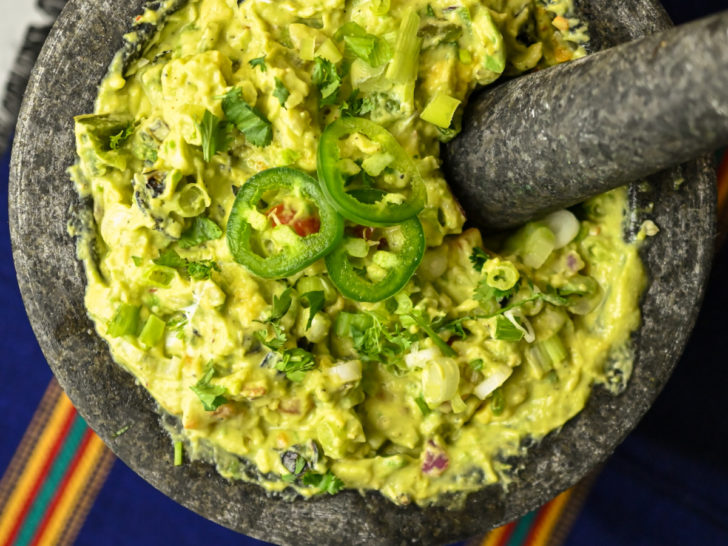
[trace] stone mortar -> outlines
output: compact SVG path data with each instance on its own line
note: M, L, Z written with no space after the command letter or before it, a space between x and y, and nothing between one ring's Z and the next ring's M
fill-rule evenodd
M66 231L71 209L80 203L65 170L74 162L73 116L92 111L95 92L134 15L141 12L143 0L71 0L54 27L31 77L18 123L12 160L9 202L11 235L18 280L30 320L43 351L59 382L88 423L127 465L165 494L203 516L248 535L282 544L439 544L471 536L521 516L577 482L590 469L605 459L642 417L664 385L682 351L697 314L709 270L713 247L715 215L714 175L709 158L698 160L651 178L650 189L632 186L628 233L634 233L646 216L639 212L654 202L652 217L662 231L644 247L642 255L651 280L642 302L644 324L634 338L637 351L634 374L623 394L617 397L597 388L582 413L531 449L523 461L516 481L505 491L496 484L470 496L462 510L450 511L440 508L398 507L374 492L363 495L353 491L304 501L285 502L268 496L257 485L223 480L210 464L194 463L173 467L171 443L161 426L154 402L132 377L111 360L106 344L96 335L82 305L86 279L81 265L75 258L75 244ZM670 26L669 18L654 0L631 0L623 2L575 0L580 15L591 24L594 49L608 47ZM114 432L129 424L128 431L115 439ZM686 180L677 190L672 190L675 180Z

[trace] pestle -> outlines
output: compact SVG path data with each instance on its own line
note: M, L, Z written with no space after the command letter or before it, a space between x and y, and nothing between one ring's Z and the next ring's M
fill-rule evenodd
M515 79L473 97L465 113L462 132L446 146L444 170L451 186L473 224L496 230L512 227L550 212L688 160L728 144L728 11Z

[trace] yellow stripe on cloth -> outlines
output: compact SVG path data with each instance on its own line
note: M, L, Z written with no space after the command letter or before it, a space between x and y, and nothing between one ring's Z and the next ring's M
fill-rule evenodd
M494 529L489 532L484 538L480 546L498 546L502 543L505 536L510 530L509 527L512 524L506 524L502 526Z
M37 540L40 546L49 546L58 544L60 537L73 513L81 499L81 495L85 493L85 488L97 466L102 460L107 450L106 446L96 434L92 434L88 443L80 454L80 459L62 492L62 496L49 518L47 525Z
M531 534L527 542L528 546L545 546L550 543L553 531L569 501L573 493L573 489L569 489L556 497L541 509L537 525L531 530Z
M58 399L51 415L38 439L32 452L27 460L25 466L0 514L0 544L8 544L9 536L28 498L40 472L46 463L51 448L62 433L62 424L74 410L70 400L63 394ZM13 457L14 462L17 457L23 458L23 450L19 449Z

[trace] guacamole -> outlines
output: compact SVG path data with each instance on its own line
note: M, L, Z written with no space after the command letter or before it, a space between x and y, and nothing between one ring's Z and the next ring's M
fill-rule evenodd
M136 25L156 24L158 30L131 59L118 56L100 87L94 113L76 117L78 163L70 171L79 193L94 203L79 244L88 279L85 303L99 335L107 341L112 355L174 420L175 461L200 458L214 462L222 476L251 481L284 496L335 493L343 488L378 491L396 504L454 502L485 485L513 478L512 458L580 412L596 383L618 394L631 373L630 335L640 324L638 301L646 281L636 245L622 240L626 192L620 189L503 234L482 234L467 222L441 173L440 146L458 134L464 103L475 87L581 56L587 35L566 0L385 0L345 2L341 0L191 0L180 7L166 1L137 17ZM132 45L140 37L135 30L126 37Z

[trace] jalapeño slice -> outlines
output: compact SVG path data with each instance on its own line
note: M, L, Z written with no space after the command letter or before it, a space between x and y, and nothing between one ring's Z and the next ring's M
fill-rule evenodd
M320 139L317 155L317 169L325 193L339 213L353 222L368 226L384 226L396 224L415 217L424 207L426 195L425 185L413 161L396 140L386 129L366 119L348 117L338 119L325 129ZM381 191L379 199L370 203L363 202L354 195L356 189L376 189ZM342 157L342 147L349 152L352 157Z
M256 275L265 278L282 278L297 273L324 255L340 241L343 233L343 220L325 199L317 181L305 173L293 169L281 167L265 170L248 179L238 192L227 223L227 242L234 259Z
M344 296L355 301L374 302L383 300L395 294L405 286L421 262L425 249L425 238L421 224L416 216L394 226L369 228L355 227L348 229L352 236L347 236L325 259L329 277ZM364 202L373 202L381 198L381 192L376 190L360 190L352 193Z

